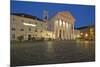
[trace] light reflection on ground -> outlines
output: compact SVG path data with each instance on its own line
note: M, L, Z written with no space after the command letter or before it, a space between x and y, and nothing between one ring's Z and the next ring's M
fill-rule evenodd
M74 41L44 41L34 42L30 42L14 43L15 42L11 43L11 65L15 65L19 66L26 65L33 65L42 64L57 63L62 63L77 62L90 61L94 61L95 59L95 41L87 41L78 40Z

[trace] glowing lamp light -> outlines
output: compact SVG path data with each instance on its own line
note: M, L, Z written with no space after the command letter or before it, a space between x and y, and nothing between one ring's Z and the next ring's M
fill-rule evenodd
M86 37L89 35L86 33L85 36Z
M80 36L81 35L77 35L78 39Z
M83 35L83 33L80 34Z
M35 27L36 25L35 24L23 23L23 24L27 26L31 26Z

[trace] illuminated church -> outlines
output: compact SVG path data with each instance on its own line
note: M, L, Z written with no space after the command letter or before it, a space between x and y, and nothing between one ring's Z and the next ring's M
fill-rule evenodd
M53 33L55 37L53 38L60 40L70 40L75 39L74 34L74 24L75 20L73 16L72 16L70 12L59 12L53 17L52 17L48 23L48 29L53 32Z

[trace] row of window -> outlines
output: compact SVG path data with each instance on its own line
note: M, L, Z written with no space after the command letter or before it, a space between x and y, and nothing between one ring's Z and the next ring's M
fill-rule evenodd
M21 22L25 22L22 18ZM16 21L14 17L13 20L14 21ZM29 23L32 23L32 21L29 21ZM39 24L35 21L36 22L35 25ZM43 25L42 23L41 26Z
M11 28L12 32L13 31L17 30L15 28ZM23 27L22 29L21 27L20 31L24 31ZM27 30L32 31L32 29L30 28ZM37 28L36 30L35 28L35 32L38 32ZM40 32L43 32L43 30L40 30Z
M17 35L13 34L10 36L14 39L17 37L15 36ZM39 35L35 34L33 36L37 37ZM46 36L51 36L48 34L46 34ZM28 37L31 37L31 35L28 35Z

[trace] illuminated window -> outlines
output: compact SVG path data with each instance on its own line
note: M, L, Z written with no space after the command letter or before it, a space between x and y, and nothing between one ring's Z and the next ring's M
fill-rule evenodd
M35 27L36 25L35 24L23 23L23 24L27 26L31 26Z
M85 37L88 37L88 33L87 34L86 32Z
M90 32L94 31L92 30L94 29L90 28Z
M80 34L83 35L83 33Z

